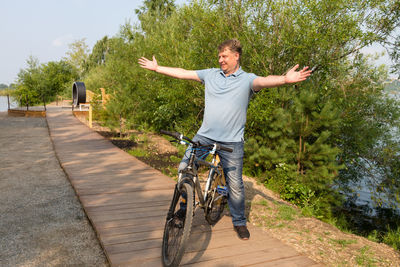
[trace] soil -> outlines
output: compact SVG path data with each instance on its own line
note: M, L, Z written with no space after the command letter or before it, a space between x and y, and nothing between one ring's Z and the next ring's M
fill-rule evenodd
M109 266L106 257L94 232L66 175L61 168L54 151L45 118L8 117L6 112L0 112L0 254L0 266Z
M360 236L344 232L329 224L323 222L315 218L303 216L297 207L280 199L278 195L257 182L254 178L243 176L246 192L246 212L249 223L260 227L278 239L294 248L301 253L321 264L328 266L400 266L400 253L386 244L374 242ZM138 158L151 166L164 172L169 168L176 168L178 164L170 159L171 155L178 156L177 148L164 138L155 134L132 131L130 135L135 135L137 141L129 147L126 143L114 140L119 134L110 131L94 123L93 129L110 139L117 146L126 150L139 147L148 151L151 156ZM80 118L82 122L87 124L86 119ZM140 141L145 138L146 142Z

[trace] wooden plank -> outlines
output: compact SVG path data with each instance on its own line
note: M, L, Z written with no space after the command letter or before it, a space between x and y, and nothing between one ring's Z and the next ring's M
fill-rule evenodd
M142 202L118 204L102 206L101 205L97 206L86 207L86 211L89 213L94 212L98 213L99 212L101 213L109 211L117 211L132 210L144 208L143 209L154 207L159 208L157 207L162 206L168 208L170 204L168 201L153 201L151 202Z
M108 188L112 189L117 187L119 188L124 186L129 187L147 186L153 182L157 184L159 183L175 187L175 182L169 180L164 177L145 177L139 176L138 178L135 172L131 174L121 175L118 176L116 175L112 177L106 177L108 178L105 182L101 182L101 180L93 176L93 181L85 181L77 180L76 187L80 189L91 189L104 188ZM126 182L124 178L129 178ZM87 175L85 178L89 178Z
M182 265L187 264L191 264L201 262L221 259L226 261L228 259L241 255L246 255L257 252L265 258L270 260L285 257L299 255L296 251L280 243L275 240L271 240L271 242L261 241L251 241L251 242L239 240L241 242L234 242L229 246L223 246L209 247L205 250L201 250L193 252L185 253L185 254L182 260ZM229 260L229 262L236 262L233 260Z
M145 182L158 184L158 183L167 185L172 183L164 177L160 177L150 173L136 173L135 175L129 174L118 175L112 174L104 174L100 173L92 176L86 175L80 178L76 177L71 180L78 189L80 186L84 186L89 187L95 185L97 181L101 185L108 184L118 184L129 183L136 180L139 183L145 183ZM79 176L73 173L75 172L68 171L72 175Z
M103 185L98 187L86 187L82 188L81 186L75 186L77 193L81 196L95 195L106 194L114 194L119 193L138 192L145 191L160 190L169 189L170 192L173 192L175 185L168 183L152 183L146 182L148 183L139 183L135 185L131 185L119 184L120 185L111 184L108 186Z
M258 251L252 251L254 252L249 252L245 254L239 254L231 256L228 258L223 257L221 258L195 262L196 263L182 264L182 266L204 267L215 266L232 267L247 266L251 266L251 264L256 264L262 261L266 262L266 258L270 257L269 262L272 262L276 260L273 256L274 251L269 254L265 253L261 253Z
M141 253L141 252L137 253L133 253L131 252L141 251L149 249L154 249L154 248L158 249L159 253L161 252L162 239L162 235L161 237L153 239L147 239L138 241L123 243L106 245L108 253L113 254L125 254L123 253L132 254L136 254L140 259Z
M129 262L124 262L119 264L118 266L121 267L136 267L134 266L143 267L155 267L162 266L161 257L161 251L159 255L157 257L144 259L139 260L133 263L128 261ZM210 267L209 265L208 267Z
M144 231L133 233L115 235L107 235L101 236L102 243L105 245L109 245L122 244L132 242L143 241L153 239L161 240L163 235L163 228L160 228L156 229L152 229L148 231Z
M160 248L150 248L148 249L140 250L135 253L129 252L127 253L109 254L109 258L113 266L123 266L121 265L130 266L140 266L142 262L145 262L149 260L158 259L159 264L154 266L162 266L161 259L160 261L161 252Z
M97 228L97 231L101 238L102 237L109 237L111 238L115 236L119 236L132 234L144 232L153 231L163 230L164 228L164 222L166 221L147 221L146 224L134 224L110 228L110 227L101 228Z
M151 191L128 192L122 193L107 194L87 195L81 196L80 199L83 205L91 207L92 206L102 206L119 204L134 203L141 203L155 201L169 201L172 197L172 190L153 190Z
M140 212L113 211L113 212L107 211L109 212L101 212L97 211L96 213L89 213L92 220L96 221L97 222L105 222L119 220L133 219L138 218L151 217L155 217L159 218L160 216L164 216L164 218L167 213L168 209L168 207L162 207L162 209L156 209L154 208L140 211Z
M165 218L165 214L163 214L163 215L151 217L136 218L132 219L118 220L103 222L92 221L95 225L97 229L114 228L131 226L138 227L136 226L141 226L145 224L156 224L160 226L160 227L164 227Z

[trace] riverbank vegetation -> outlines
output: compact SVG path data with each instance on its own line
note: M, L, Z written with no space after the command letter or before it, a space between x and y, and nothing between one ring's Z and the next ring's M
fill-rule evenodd
M18 75L17 81L11 94L20 106L31 106L40 104L47 105L45 104L55 100L58 95L66 95L70 96L70 89L71 85L79 76L79 69L65 58L59 61L53 61L45 63L41 63L34 57L32 56L27 59L27 68L21 69Z
M182 6L176 6L172 0L146 0L137 12L139 24L127 22L121 26L119 34L113 37L106 36L97 42L90 53L86 53L84 45L75 46L79 71L74 72L68 68L60 66L60 70L80 77L90 91L97 92L103 87L112 96L105 109L97 108L96 117L110 127L120 128L122 119L126 129L134 128L155 131L162 129L181 131L190 136L200 127L204 103L204 86L198 83L173 79L138 68L137 59L143 56L150 58L155 55L160 65L197 69L218 67L216 47L225 39L236 38L240 40L244 48L241 64L244 70L259 75L281 74L294 65L316 67L316 71L307 81L297 85L264 90L256 95L249 104L246 130L246 156L244 166L246 173L257 178L260 183L279 193L282 198L299 206L304 214L322 219L345 229L400 247L399 211L400 195L400 142L398 132L400 113L399 101L386 95L384 86L389 70L383 66L377 68L373 63L374 58L361 53L361 49L377 42L387 47L395 63L392 72L400 71L398 47L400 38L396 29L400 24L400 2L390 0L346 1L342 0L272 1L258 0L194 1ZM357 186L370 191L371 204L361 206ZM22 91L29 84L25 74L36 73L27 71L19 74ZM37 84L39 100L46 87ZM38 66L33 60L28 70Z
M14 86L16 85L12 84L8 85L4 84L0 84L0 96L3 96L12 95L15 89Z

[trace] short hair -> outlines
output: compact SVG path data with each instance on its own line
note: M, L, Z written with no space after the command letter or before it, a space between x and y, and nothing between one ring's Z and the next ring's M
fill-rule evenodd
M241 58L242 52L242 47L240 41L236 39L230 39L232 40L227 40L221 43L218 47L218 51L221 52L227 48L231 50L233 52L237 52L239 55L239 59Z

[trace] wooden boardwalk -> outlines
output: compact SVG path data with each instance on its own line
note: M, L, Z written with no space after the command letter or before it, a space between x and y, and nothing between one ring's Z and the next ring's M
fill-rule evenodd
M53 141L56 153L63 168L67 174L96 232L111 266L162 266L160 258L163 228L168 207L172 195L175 182L170 178L150 167L116 147L73 117L70 111L62 111L56 108L50 108L47 112L47 119L51 137ZM195 217L189 244L181 264L187 266L319 266L315 262L256 227L249 225L251 236L249 241L239 240L233 230L230 217L226 216L214 227L209 226L204 219L204 214L202 210L197 210Z

